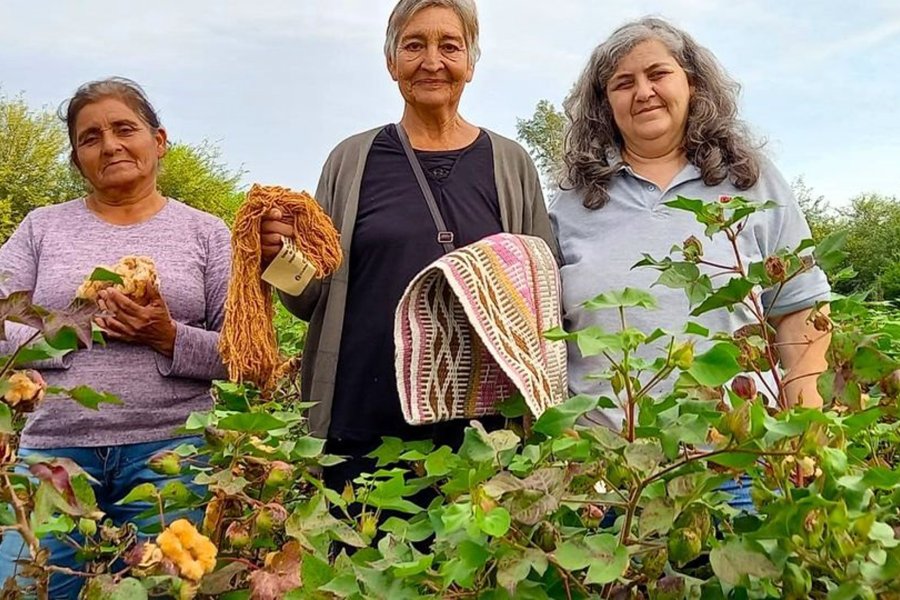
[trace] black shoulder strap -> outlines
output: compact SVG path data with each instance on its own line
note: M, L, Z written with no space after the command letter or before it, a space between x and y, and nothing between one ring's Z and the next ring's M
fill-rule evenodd
M419 185L436 227L438 231L437 240L443 247L446 253L454 251L454 234L447 228L425 175L410 143L406 132L401 124L397 123L395 126L405 152Z

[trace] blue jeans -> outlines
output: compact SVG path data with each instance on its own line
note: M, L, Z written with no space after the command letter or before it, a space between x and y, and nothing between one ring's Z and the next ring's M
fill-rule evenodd
M159 522L158 514L143 518L137 516L152 507L149 502L137 502L120 505L115 504L123 498L137 485L149 482L160 488L170 482L178 480L184 483L193 491L202 496L206 490L192 483L193 475L189 473L175 476L160 475L151 470L147 463L151 457L161 451L170 450L187 443L200 447L203 443L201 436L152 442L102 447L74 447L33 450L22 448L19 452L20 458L37 455L49 458L70 458L96 480L92 485L101 511L117 526L131 521L141 530ZM13 561L28 554L21 536L13 532L3 533L0 543L0 587L8 578L16 575L17 564ZM80 570L83 566L76 558L75 548L49 534L41 540L41 546L50 550L49 564ZM76 599L85 580L80 577L53 574L50 579L49 595L51 599ZM183 516L198 525L202 519L202 508L165 515L167 522ZM76 532L71 536L80 542L84 539ZM28 584L23 579L20 584Z
M733 508L747 513L753 515L757 514L757 512L750 494L751 486L751 478L747 475L742 475L737 479L732 479L721 485L718 490L732 495L732 499L727 503Z

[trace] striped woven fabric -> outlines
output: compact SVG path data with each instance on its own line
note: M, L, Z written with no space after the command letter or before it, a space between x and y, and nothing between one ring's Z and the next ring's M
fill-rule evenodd
M404 417L409 424L426 424L458 418L473 418L498 413L497 405L519 390L534 415L539 415L548 407L562 402L567 394L565 342L545 340L542 333L561 324L559 271L551 251L541 238L503 233L492 236L447 254L420 272L408 286L396 310L394 334L397 383Z

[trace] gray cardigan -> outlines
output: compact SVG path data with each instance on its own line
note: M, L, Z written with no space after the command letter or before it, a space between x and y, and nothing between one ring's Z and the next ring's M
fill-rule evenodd
M383 126L353 136L340 143L330 154L323 168L315 197L324 210L332 219L341 236L344 259L342 265L334 275L321 281L315 281L299 296L280 294L283 304L293 315L310 322L301 367L302 400L317 403L310 411L310 425L312 434L324 438L329 429L348 285L351 245L356 221L361 182L371 145ZM496 184L504 232L538 236L544 239L556 254L556 247L537 172L527 152L516 142L486 130L492 142Z

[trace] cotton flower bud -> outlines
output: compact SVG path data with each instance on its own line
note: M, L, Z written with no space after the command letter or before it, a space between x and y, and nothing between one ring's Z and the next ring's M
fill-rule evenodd
M80 518L78 522L78 530L83 536L90 537L96 534L98 529L96 521L92 519L84 518Z
M769 256L765 261L764 265L767 276L774 282L781 282L786 278L787 272L787 266L785 262L781 257L775 256Z
M149 460L148 465L151 470L158 474L173 476L180 474L181 470L181 458L175 452L169 451L164 451L156 454Z
M353 486L350 482L347 482L342 492L341 496L344 501L349 504L353 503L355 500L355 494Z
M697 262L703 257L703 247L701 241L694 236L691 236L683 242L683 255L686 261L693 262Z
M742 443L749 439L750 433L750 403L746 403L738 407L733 409L723 416L718 427L725 433L730 433L737 442Z
M687 370L692 366L694 359L694 343L689 341L683 343L672 352L672 363L678 368L682 370Z
M756 399L758 392L756 383L754 379L745 375L738 375L732 382L731 386L734 393L739 397L745 400L752 400Z
M686 528L676 528L670 532L667 542L668 553L670 561L678 566L682 566L698 557L702 548L702 542L697 532Z
M657 600L680 600L685 597L685 579L676 575L666 575L658 580L656 584L655 596L652 596Z
M273 461L266 476L265 485L268 487L282 487L286 485L291 481L293 474L293 467L289 464L282 461Z
M830 318L826 315L820 312L816 312L815 316L813 318L813 325L816 330L822 332L829 332L832 328L832 322Z
M894 371L881 381L880 386L883 392L888 395L894 397L900 395L900 369Z
M281 504L275 503L271 503L260 508L254 519L254 523L257 533L263 534L267 534L271 532L273 528L281 526L287 519L288 515L287 511Z
M373 539L377 533L378 525L378 519L374 514L366 513L361 517L360 526L360 533L367 539Z
M246 548L251 544L252 540L251 534L249 528L243 523L239 521L234 521L230 523L225 532L225 540L232 549L239 550Z

